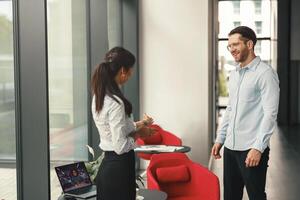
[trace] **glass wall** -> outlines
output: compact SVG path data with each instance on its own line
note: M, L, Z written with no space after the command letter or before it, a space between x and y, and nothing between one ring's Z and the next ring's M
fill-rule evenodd
M273 29L272 12L276 12L271 5L271 1L251 0L246 0L244 1L219 1L219 11L219 33L218 54L219 58L218 73L218 89L217 94L218 100L218 104L217 106L222 116L223 109L226 108L227 103L228 91L227 83L229 75L231 70L235 69L236 64L233 59L231 55L228 51L226 47L228 42L228 34L231 30L237 26L248 26L256 32L258 41L255 46L255 51L256 55L260 56L263 61L273 65L274 58L272 52L271 44L272 36ZM276 69L276 65L272 67ZM262 9L265 12L261 12Z
M260 56L263 61L272 65L272 67L276 69L276 52L276 46L272 42L274 39L277 31L274 16L276 16L277 10L276 2L268 0L263 1L261 0L245 0L241 1L223 0L218 3L219 10L218 17L219 24L218 47L218 53L219 59L218 65L217 88L217 112L219 117L221 117L227 105L228 99L228 82L230 71L235 69L236 64L233 58L226 48L228 44L228 33L234 28L241 25L248 26L256 32L258 41L255 46L255 51L256 55Z
M16 157L16 152L15 109L14 76L14 66L13 43L13 16L12 1L8 0L6 1L0 1L0 178L0 199L11 200L17 199L16 180L16 167L15 163Z
M87 117L88 112L87 107L87 96L88 91L87 82L87 71L86 10L86 0L47 0L48 36L48 45L49 101L50 149L51 171L51 192L52 199L56 199L61 192L60 186L54 170L54 166L73 162L74 161L88 161L88 154L86 146L88 142Z

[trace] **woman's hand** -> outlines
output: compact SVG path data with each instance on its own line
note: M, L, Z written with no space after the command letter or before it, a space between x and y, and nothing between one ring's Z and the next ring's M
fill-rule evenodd
M145 126L143 127L141 127L137 132L137 136L141 138L145 138L150 137L158 131L154 128L149 127Z
M153 124L154 121L152 117L151 117L146 114L143 115L143 120L142 121L144 125L144 126L148 126Z
M139 129L143 127L152 125L154 121L153 118L152 118L146 114L144 114L143 119L139 121L135 122L136 128Z

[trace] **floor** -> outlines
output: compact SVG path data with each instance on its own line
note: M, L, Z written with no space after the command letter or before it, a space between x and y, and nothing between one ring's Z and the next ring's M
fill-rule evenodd
M0 200L15 200L17 199L16 194L16 170L13 168L0 168Z
M0 200L17 200L16 191L16 169L14 168L0 168ZM51 177L51 199L53 200L57 200L60 195L62 191L54 169L51 169L50 175Z
M269 167L267 175L267 181L266 188L267 196L269 200L299 200L300 192L300 175L299 171L300 167L300 126L296 126L292 127L281 127L277 128L273 135L271 139L270 150L271 148L270 154ZM221 186L221 197L223 192L222 187L222 178L223 174L222 167L223 163L221 158L221 160L213 161L212 167L212 171L219 177ZM247 200L249 199L245 190L243 200Z
M51 187L51 199L56 200L61 193L61 188L55 172L54 170L54 166L59 165L70 163L76 160L85 160L87 156L87 150L86 146L87 142L87 127L85 126L75 127L69 127L62 129L52 130L50 134L50 156L52 161L50 175ZM9 164L4 164L0 163L0 200L17 200L16 191L16 172L15 165ZM12 111L8 112L0 112L0 121L6 122L8 123L1 123L2 126L6 125L5 129L0 126L0 130L4 130L9 134L1 135L0 147L4 147L8 149L0 149L0 151L9 152L13 152L15 145L12 141L15 140L14 133L15 132L13 124L8 124L13 117L13 112ZM10 154L12 155L8 155L8 160L12 158L13 153ZM64 162L53 161L54 160L63 160ZM1 156L5 158L2 153Z
M296 126L294 127L281 127L276 130L271 140L271 147L269 165L266 190L268 196L268 200L299 200L300 192L300 172L299 174L300 166L300 126ZM16 170L13 168L0 167L0 200L16 200L16 181L15 176ZM56 178L54 170L51 170L51 177L52 193L51 195L53 200L56 200L61 191L57 178ZM212 169L218 176L222 187L222 159L217 161L213 161L212 165ZM243 200L248 200L246 191Z

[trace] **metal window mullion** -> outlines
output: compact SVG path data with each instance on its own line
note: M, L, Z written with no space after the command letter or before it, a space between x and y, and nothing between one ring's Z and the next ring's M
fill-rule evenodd
M42 1L26 0L28 1L13 0L14 22L14 51L16 114L16 143L17 165L17 182L18 200L28 200L41 199L46 200L50 199L49 144L49 136L48 132L49 128L48 115L48 80L47 57L47 35L46 0Z
M130 1L122 1L122 29L123 47L127 49L133 53L136 57L135 72L128 82L124 87L124 93L125 95L133 105L133 115L135 120L140 119L140 114L139 83L139 71L140 65L139 67L138 40L138 0L132 0Z
M271 37L257 37L257 40L271 40ZM228 41L228 38L218 38L218 41Z
M103 58L103 55L107 52L108 48L107 11L107 0L91 0L87 2L87 49L88 75L87 73L88 79L87 78L88 84L87 83L88 94L88 101L87 106L88 106L87 110L88 114L88 143L94 150L97 157L101 152L99 145L99 134L97 128L94 123L91 111L91 106L92 96L91 92L90 87L91 76L95 68L98 63L102 62Z

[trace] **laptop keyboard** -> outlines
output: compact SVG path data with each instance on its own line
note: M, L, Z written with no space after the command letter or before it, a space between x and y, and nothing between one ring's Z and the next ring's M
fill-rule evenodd
M78 195L90 192L92 188L93 187L87 187L83 188L77 189L74 191L67 192L73 194Z

